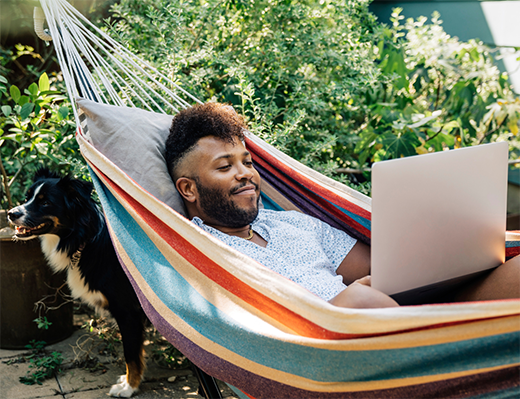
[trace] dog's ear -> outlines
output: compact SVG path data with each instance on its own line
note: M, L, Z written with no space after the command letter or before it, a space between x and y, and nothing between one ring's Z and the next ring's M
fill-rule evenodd
M48 168L44 166L40 166L36 171L34 177L34 182L38 181L39 180L53 178L58 178L60 177L57 173L52 171Z
M66 176L60 179L58 184L64 188L71 197L80 200L89 200L91 196L94 187L92 183L85 181L77 179L71 178L70 176Z

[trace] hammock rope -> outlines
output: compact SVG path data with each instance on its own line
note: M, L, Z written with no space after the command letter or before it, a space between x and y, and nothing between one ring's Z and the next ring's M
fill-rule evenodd
M89 22L64 0L40 0L63 73L78 125L77 139L100 198L118 255L146 313L159 332L201 369L237 388L240 397L289 398L471 397L490 393L514 397L520 394L518 375L520 368L520 300L415 306L387 309L345 309L335 307L210 236L142 187L144 182L137 180L93 143L96 108L82 99L83 109L74 102L77 96L99 103L117 105L106 112L122 112L136 106L161 114L178 111L200 101ZM245 140L263 179L263 199L277 209L296 209L318 217L366 242L370 241L370 198L313 171L249 133ZM507 257L520 253L520 236L510 233L506 245ZM130 151L140 151L144 149L123 147Z
M41 0L41 4L56 51L57 57L63 73L68 93L72 100L76 120L78 115L74 102L74 98L81 97L107 104L139 106L152 111L165 113L169 109L176 112L189 106L189 101L201 103L199 100L148 63L142 60L89 21L65 0ZM38 15L38 31L43 31L40 27L43 19ZM48 40L50 36L45 36L43 40Z

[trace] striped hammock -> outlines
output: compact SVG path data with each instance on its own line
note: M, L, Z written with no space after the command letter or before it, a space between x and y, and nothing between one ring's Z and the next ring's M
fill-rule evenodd
M382 309L349 309L335 307L207 234L152 194L95 146L88 133L88 120L75 108L79 128L77 139L89 167L108 222L112 239L124 268L138 295L146 314L161 334L202 370L232 386L241 398L383 398L456 397L501 398L520 397L520 300L509 300L429 305ZM147 108L158 112L161 107L184 108L194 101L171 82L91 25L64 0L40 0L72 99L81 96L101 103L136 106L148 103ZM296 209L319 218L365 242L370 241L370 199L301 165L250 133L245 140L263 180L262 197L265 207L273 209ZM520 253L520 237L510 234L506 243L507 258ZM160 91L162 95L150 93L150 89ZM127 152L140 148L125 148Z

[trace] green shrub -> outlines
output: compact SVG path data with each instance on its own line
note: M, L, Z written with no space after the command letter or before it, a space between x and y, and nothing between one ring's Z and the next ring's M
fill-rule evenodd
M478 41L461 42L444 32L437 13L429 25L425 18L403 22L398 9L394 14L393 26L380 25L368 10L368 1L224 0L191 1L183 0L122 0L113 7L108 29L133 51L151 62L178 83L203 101L214 100L230 102L248 117L253 131L280 149L309 166L343 181L348 179L335 173L341 168L365 169L376 161L499 140L509 140L513 157L518 157L518 99L510 90L506 79L494 65L488 49ZM359 181L370 178L368 171Z
M26 191L32 181L32 177L36 169L43 165L59 171L85 175L86 167L82 160L75 137L75 125L70 104L65 96L52 85L46 73L42 73L37 83L33 83L23 90L14 85L9 85L7 79L0 74L0 102L1 106L0 121L0 147L1 151L0 166L2 170L2 187L1 206L5 209L24 201Z
M506 79L494 64L487 47L474 40L463 42L446 34L442 28L439 13L434 13L431 25L424 16L416 20L410 19L403 24L399 8L392 15L393 27L386 29L377 47L379 65L384 75L391 78L391 84L381 83L378 88L367 96L367 122L358 129L360 140L356 145L359 165L381 160L473 145L499 140L511 142L512 157L519 157L518 120L520 112L520 99L512 93Z
M364 110L359 104L365 93L383 79L376 64L373 49L380 28L372 14L368 13L368 1L299 1L277 0L233 1L229 0L188 1L182 0L123 0L112 8L112 18L109 22L110 31L133 52L143 57L168 74L172 79L203 101L213 100L229 102L250 119L252 130L293 157L320 170L336 168L355 161L354 147L357 137L351 133L364 121ZM339 159L335 153L339 147L347 147Z

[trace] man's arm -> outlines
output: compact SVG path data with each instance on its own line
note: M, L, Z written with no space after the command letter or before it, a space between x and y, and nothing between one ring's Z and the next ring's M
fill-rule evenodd
M349 285L355 281L364 277L370 274L370 247L362 242L358 241L340 264L336 271L337 274L343 276L343 282L347 285Z
M392 298L381 292L370 287L370 247L358 241L343 260L335 273L343 277L343 282L349 286L329 302L336 306L354 308L379 308L400 306Z

